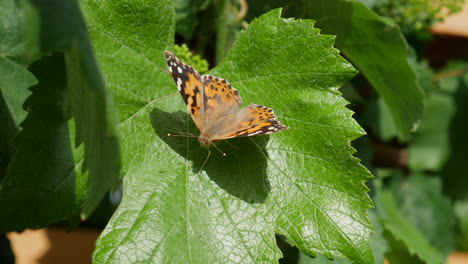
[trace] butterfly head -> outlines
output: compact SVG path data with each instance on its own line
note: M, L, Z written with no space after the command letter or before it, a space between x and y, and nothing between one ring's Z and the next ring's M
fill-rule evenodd
M206 136L202 135L200 135L198 139L198 140L202 146L207 147L211 144L212 144L212 139Z

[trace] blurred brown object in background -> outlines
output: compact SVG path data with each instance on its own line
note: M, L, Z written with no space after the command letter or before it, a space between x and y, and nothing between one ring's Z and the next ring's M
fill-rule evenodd
M434 38L427 46L426 55L429 59L431 65L437 68L443 66L448 60L453 59L468 58L468 1L466 1L463 10L448 17L446 17L444 21L437 23L431 28L431 32Z
M91 263L91 257L94 249L95 241L99 235L98 230L89 230L79 229L72 232L68 232L64 229L52 228L47 228L36 230L26 230L20 233L10 233L6 235L10 240L12 248L16 258L16 264L37 264L41 263L48 264L60 264L64 263L73 264L80 264Z

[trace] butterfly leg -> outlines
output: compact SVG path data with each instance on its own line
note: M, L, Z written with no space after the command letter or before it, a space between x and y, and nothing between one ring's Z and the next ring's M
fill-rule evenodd
M211 154L211 152L212 151L208 150L208 154L205 160L199 170L198 173L200 173L206 164Z

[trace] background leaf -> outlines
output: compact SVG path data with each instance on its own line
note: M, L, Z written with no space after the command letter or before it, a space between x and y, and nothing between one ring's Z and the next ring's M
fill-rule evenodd
M9 110L5 100L0 89L0 121L3 127L0 131L0 182L6 175L6 169L11 159L14 152L14 147L11 140L15 137L18 132L18 129L12 116Z
M450 154L450 150L449 146L450 138L449 132L451 120L456 112L453 95L446 92L434 91L426 97L425 112L425 118L421 123L420 127L415 135L411 145L408 148L409 157L408 161L411 168L417 170L426 170L439 171L443 166L447 160Z
M0 39L0 77L0 123L2 127L0 130L0 180L6 176L6 170L14 152L14 148L12 140L19 131L18 125L25 118L26 114L22 107L23 102L31 94L27 88L33 85L37 82L33 75L26 70L27 63L32 59L38 50L38 41L34 42L34 37L29 34L28 29L31 31L35 30L34 23L37 19L32 8L23 2L5 0L0 3L0 31L3 35Z
M394 122L392 112L382 96L377 96L377 98L369 102L365 110L365 127L369 127L373 134L383 141L390 142L393 138L398 137L399 130ZM434 89L433 74L426 61L417 61L416 54L414 54L414 50L411 49L407 59L410 66L416 75L416 79L419 86L426 94L424 98L425 108L425 117L423 126L431 124L431 121L425 119L435 120L438 117L432 118L432 113L436 116L441 116L441 113L434 113L435 108L428 112L428 108L427 104L434 104L428 97ZM437 146L441 144L441 136L431 132L432 137L437 138ZM422 162L430 162L434 159L426 159L422 157L418 159ZM418 127L417 131L422 130L428 130L428 127ZM424 137L425 133L421 133L417 133L416 138L420 134ZM438 96L436 95L435 101L440 101ZM413 146L413 144L408 147L409 152ZM423 146L427 148L431 148L429 145ZM438 128L444 128L442 126ZM420 142L424 142L424 139Z
M55 55L32 65L30 69L39 79L39 83L32 88L33 93L28 99L26 104L29 114L21 125L23 129L14 140L15 152L12 162L9 164L7 177L2 181L0 191L0 224L0 232L30 228L41 227L61 220L71 215L75 209L74 204L74 198L75 179L74 170L75 166L69 137L66 111L67 107L66 83L64 65L64 59L62 55ZM32 150L31 146L35 146Z
M442 192L442 188L440 179L436 177L431 177L421 174L417 174L409 177L407 181L401 186L397 187L398 191L396 195L400 197L398 204L406 218L411 222L428 241L430 245L437 249L445 260L449 253L453 251L454 239L454 234L453 232L455 223L450 201ZM427 221L428 218L432 221Z
M176 11L176 32L180 34L185 37L190 37L194 29L197 24L197 12L204 9L212 0L172 0Z
M316 1L309 1L311 7L307 9L310 17L317 20L317 26L323 28L325 33L338 35L336 45L352 62L363 74L366 78L378 92L390 109L400 139L407 140L412 129L422 116L423 106L423 95L417 84L415 75L406 60L407 52L407 44L397 26L386 23L361 3L351 1L335 0L333 6L329 4L325 7L320 0Z
M384 230L375 211L371 210L369 213L369 217L371 221L375 231L371 234L371 244L372 252L374 256L374 263L380 264L384 262L384 255L388 250L388 243L383 236ZM310 257L300 252L299 260L298 264L347 264L351 262L340 258L336 258L333 260L329 260L321 255L319 255L315 258Z
M21 1L5 0L0 3L0 31L3 35L0 39L0 76L0 88L7 106L17 125L24 120L26 113L21 106L30 94L28 88L37 82L33 75L26 70L27 65L37 58L39 49L39 45L37 28L38 20L37 14L33 8L25 1Z
M389 141L398 135L398 130L393 121L392 115L391 111L388 106L385 102L382 97L378 96L375 100L370 100L364 112L364 122L366 126L370 128L373 133L380 139L383 141Z
M322 29L325 34L332 34L338 36L335 44L340 50L367 79L383 99L390 109L399 139L405 141L409 139L410 133L422 116L423 110L423 95L417 84L415 75L407 61L407 45L405 40L397 26L387 23L363 4L355 1L339 0L315 0L311 1L275 1L273 6L285 6L285 15L313 19L317 21L317 27ZM268 3L265 7L271 8L272 3ZM255 8L261 10L262 6ZM261 6L264 2L258 2Z
M468 193L466 190L468 175L464 167L468 153L468 137L465 136L468 134L468 125L465 121L468 113L468 107L466 103L468 99L468 65L464 62L454 62L446 66L444 70L450 72L455 71L463 74L449 78L445 78L440 84L443 90L450 91L454 91L455 105L456 111L451 121L450 125L449 144L450 154L442 169L441 173L444 183L444 190L451 198L464 200L468 198Z
M119 175L119 151L111 102L96 64L83 19L77 1L73 0L57 1L49 0L45 1L31 0L39 11L41 19L41 48L44 52L55 50L64 51L67 74L67 88L71 112L74 119L76 132L74 136L76 147L84 142L84 151L83 160L77 161L78 173L77 178L87 178L88 190L85 196L79 197L84 200L81 212L83 218L87 217L110 189L117 186Z
M96 64L78 4L73 0L57 1L49 0L43 1L5 1L1 4L3 37L0 48L4 55L0 58L2 67L10 74L7 78L0 77L3 97L10 109L2 108L2 118L9 120L6 112L11 110L18 123L21 119L20 106L24 104L28 114L21 126L22 130L15 139L14 144L1 142L2 153L8 156L0 160L7 168L0 187L0 206L3 212L1 230L8 231L42 227L77 214L81 211L83 217L87 217L94 209L111 187L115 186L119 177L119 152L110 102ZM33 95L24 103L25 95L29 94L25 88L36 82L34 76L25 69L31 62L37 59L39 54L44 55L55 54L38 61L31 69L36 78L42 82L37 84ZM72 135L77 148L84 142L84 149L77 149L72 156L70 145L70 132L67 121L74 117L76 133ZM8 133L2 134L2 139L9 140L13 137L13 126L10 122Z
M468 249L468 200L462 200L460 201L456 201L454 205L454 213L456 217L457 223L457 230L456 228L457 234L456 241L457 249L461 251L467 251Z
M431 246L428 241L411 223L400 210L395 199L390 191L381 189L380 184L378 184L379 188L376 196L374 200L379 216L382 218L384 227L389 233L391 237L395 241L391 244L398 246L398 249L393 248L393 250L387 255L393 263L405 263L403 256L398 253L401 247L404 251L408 250L411 255L417 255L425 263L442 263L443 258L436 249Z
M351 155L354 151L349 145L350 140L359 137L363 132L353 119L337 89L357 72L332 47L334 37L319 35L311 22L280 18L280 10L274 10L251 24L247 30L239 35L227 58L211 73L228 79L240 92L244 102L263 104L274 108L281 121L291 126L290 130L267 137L242 138L220 143L218 147L227 153L225 157L213 151L206 165L201 168L208 152L194 138L167 137L168 133L197 132L166 69L163 51L172 46L174 27L174 12L169 1L152 2L83 1L83 8L97 52L99 63L114 97L120 114L120 127L123 144L124 197L116 213L98 241L93 257L95 262L186 262L199 263L254 262L275 262L281 255L275 244L275 232L284 234L297 246L308 254L322 253L330 258L336 255L345 257L356 263L372 263L369 245L370 226L365 211L371 206L366 187L362 183L371 176Z

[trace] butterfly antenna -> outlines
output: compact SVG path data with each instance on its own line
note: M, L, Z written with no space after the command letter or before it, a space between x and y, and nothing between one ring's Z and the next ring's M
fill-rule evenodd
M172 137L198 137L198 136L191 134L174 134L168 133L167 136Z
M206 164L211 154L211 152L212 151L208 150L208 154L205 160L199 170L198 173L200 173Z
M203 169L207 162L211 154L211 150L208 150L208 154L199 171L199 173L200 173L202 169ZM223 156L227 156L227 154L223 152L214 144L212 144Z
M215 147L223 156L227 156L227 154L223 152L213 143L213 145L212 143L213 147Z

